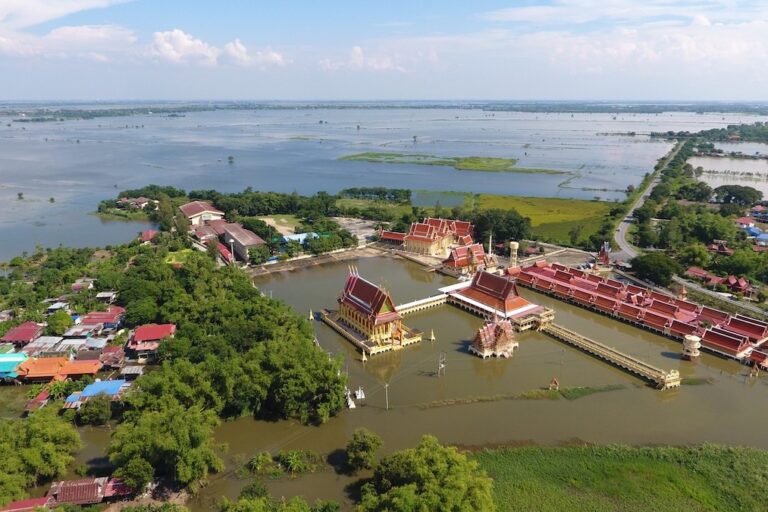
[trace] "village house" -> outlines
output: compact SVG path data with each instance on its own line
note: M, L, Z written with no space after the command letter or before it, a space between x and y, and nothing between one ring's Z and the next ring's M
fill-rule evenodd
M56 347L63 339L62 337L52 336L41 336L23 347L20 351L31 357L35 357L47 353L52 353Z
M233 223L224 226L224 230L223 239L225 246L229 246L233 248L234 252L242 261L247 262L250 260L249 253L249 249L267 244L264 240L251 231L244 228L239 224Z
M103 291L96 294L95 299L99 302L107 304L111 304L115 302L117 298L119 293L116 291Z
M18 347L22 347L30 343L41 336L43 331L43 326L39 325L32 321L28 321L10 329L6 334L1 337L0 341L7 343L11 343Z
M749 217L740 217L734 220L734 222L742 229L755 226L755 221L753 218Z
M75 293L79 293L83 291L91 290L94 286L95 280L94 278L83 277L76 280L71 286L71 291Z
M70 314L70 308L68 302L60 301L55 301L49 305L46 309L45 314L47 316L54 314L59 311L63 311L68 314Z
M5 353L0 355L0 380L10 380L15 379L18 375L16 370L19 365L25 361L29 357L23 353Z
M148 324L136 328L126 345L127 352L129 356L140 361L144 361L154 356L162 341L168 338L173 338L177 327L173 324Z
M117 203L119 207L126 209L137 209L142 210L149 204L158 202L148 198L141 196L143 197L131 198L123 197L118 199Z
M125 350L121 347L107 345L103 348L99 357L99 359L104 369L118 369L122 368L125 362Z
M113 401L118 401L130 387L131 383L124 380L109 380L105 381L98 381L88 385L82 391L78 391L71 394L65 399L64 409L78 409L89 400L94 397L101 396L105 396L109 398Z
M198 226L203 224L207 221L224 219L225 214L211 205L210 203L202 201L194 201L181 205L179 208L189 221L191 226Z
M714 240L713 243L707 246L707 250L712 253L724 256L732 256L734 251L727 247L727 242L722 240Z
M159 231L155 230L144 230L139 234L139 239L142 244L149 244L159 235Z
M114 330L119 329L122 325L126 312L125 308L118 306L112 305L107 308L107 311L94 311L87 314L81 319L81 323L84 324L101 325L104 330Z
M124 484L120 478L102 477L98 478L88 478L84 479L53 482L47 494L50 508L65 504L76 505L94 505L106 500L114 499L129 496L134 493L133 489Z

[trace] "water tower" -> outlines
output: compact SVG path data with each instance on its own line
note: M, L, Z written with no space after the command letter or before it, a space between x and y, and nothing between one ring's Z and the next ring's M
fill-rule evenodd
M698 359L700 355L701 339L700 337L693 335L685 335L683 342L683 346L682 359L689 361L694 361Z
M513 268L518 266L517 258L518 258L519 243L515 241L509 241L510 255L510 259L509 268Z

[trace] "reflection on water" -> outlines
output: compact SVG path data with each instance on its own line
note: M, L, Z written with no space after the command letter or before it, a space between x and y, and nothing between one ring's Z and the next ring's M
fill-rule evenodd
M694 157L687 160L694 168L700 166L706 171L716 171L712 173L705 173L699 178L713 188L728 184L738 184L752 187L763 192L768 197L768 160L762 159L741 159L725 157Z

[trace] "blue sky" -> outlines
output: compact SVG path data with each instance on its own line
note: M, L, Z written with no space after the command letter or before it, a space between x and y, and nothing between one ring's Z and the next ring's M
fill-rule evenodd
M418 1L284 1L280 2L177 0L0 0L0 73L3 77L0 99L530 99L768 100L768 1L708 0L682 0Z

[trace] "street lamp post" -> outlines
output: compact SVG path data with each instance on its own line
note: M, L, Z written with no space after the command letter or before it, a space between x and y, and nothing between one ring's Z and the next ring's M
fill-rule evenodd
M234 240L235 239L231 238L228 240L230 247L230 251L232 260L232 264L236 263L235 262L235 254L233 246Z

